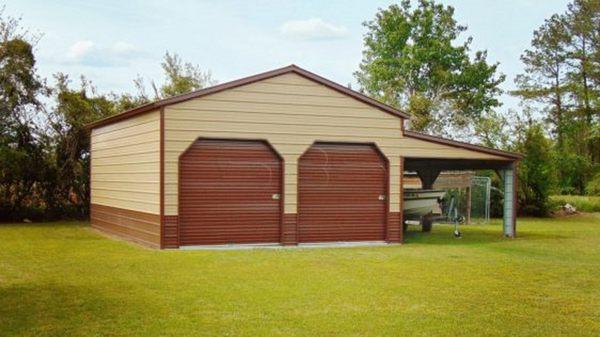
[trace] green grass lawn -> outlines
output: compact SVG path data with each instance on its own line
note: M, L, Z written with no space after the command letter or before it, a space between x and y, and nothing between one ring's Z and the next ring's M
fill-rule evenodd
M0 225L0 336L334 336L600 336L600 213L560 219L528 219L519 221L518 239L502 239L500 224L463 227L463 239L453 239L451 226L436 226L431 234L409 232L406 245L378 247L220 251L156 251L101 236L82 223L24 224Z

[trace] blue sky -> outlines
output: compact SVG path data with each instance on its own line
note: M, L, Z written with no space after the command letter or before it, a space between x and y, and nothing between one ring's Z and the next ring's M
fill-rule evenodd
M61 0L45 1L20 0L6 2L6 14L22 17L24 26L35 32L44 33L37 47L38 67L41 75L50 78L52 74L61 70L75 78L84 74L103 92L133 91L133 79L139 74L147 79L163 80L160 64L165 51L176 52L185 59L210 70L217 81L223 82L294 63L344 85L350 83L356 87L352 73L357 69L361 59L362 37L365 31L362 22L373 18L378 8L387 7L391 1L196 1L186 0L174 1L160 0L138 1L77 1ZM465 36L473 36L473 49L488 49L489 61L500 62L500 70L507 75L504 89L512 89L514 76L523 70L518 56L529 44L533 30L540 26L547 17L566 10L567 0L446 0L442 3L454 6L457 20L469 28ZM503 109L518 108L518 100L505 95Z

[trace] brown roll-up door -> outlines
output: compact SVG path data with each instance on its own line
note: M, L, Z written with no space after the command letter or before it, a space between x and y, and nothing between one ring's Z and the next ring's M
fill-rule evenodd
M269 145L260 141L216 140L199 139L180 157L179 206L179 237L180 245L224 244L241 243L263 243L280 242L281 160Z
M375 147L370 145L353 144L316 143L299 159L299 217L298 226L299 242L353 241L384 240L387 205L387 162Z

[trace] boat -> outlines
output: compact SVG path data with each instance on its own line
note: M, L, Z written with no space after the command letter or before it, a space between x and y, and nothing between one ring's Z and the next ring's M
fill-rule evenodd
M444 190L435 190L413 189L405 189L403 197L403 211L405 220L421 220L424 216L429 214L434 215L440 215L442 212L439 203L446 193Z

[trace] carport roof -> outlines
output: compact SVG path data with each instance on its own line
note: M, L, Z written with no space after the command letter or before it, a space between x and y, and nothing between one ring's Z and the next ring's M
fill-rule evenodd
M507 158L509 160L518 160L524 156L518 153L500 150L478 145L448 139L440 137L412 131L406 130L405 129L404 134L405 137L413 138L426 141L470 150L503 157Z

